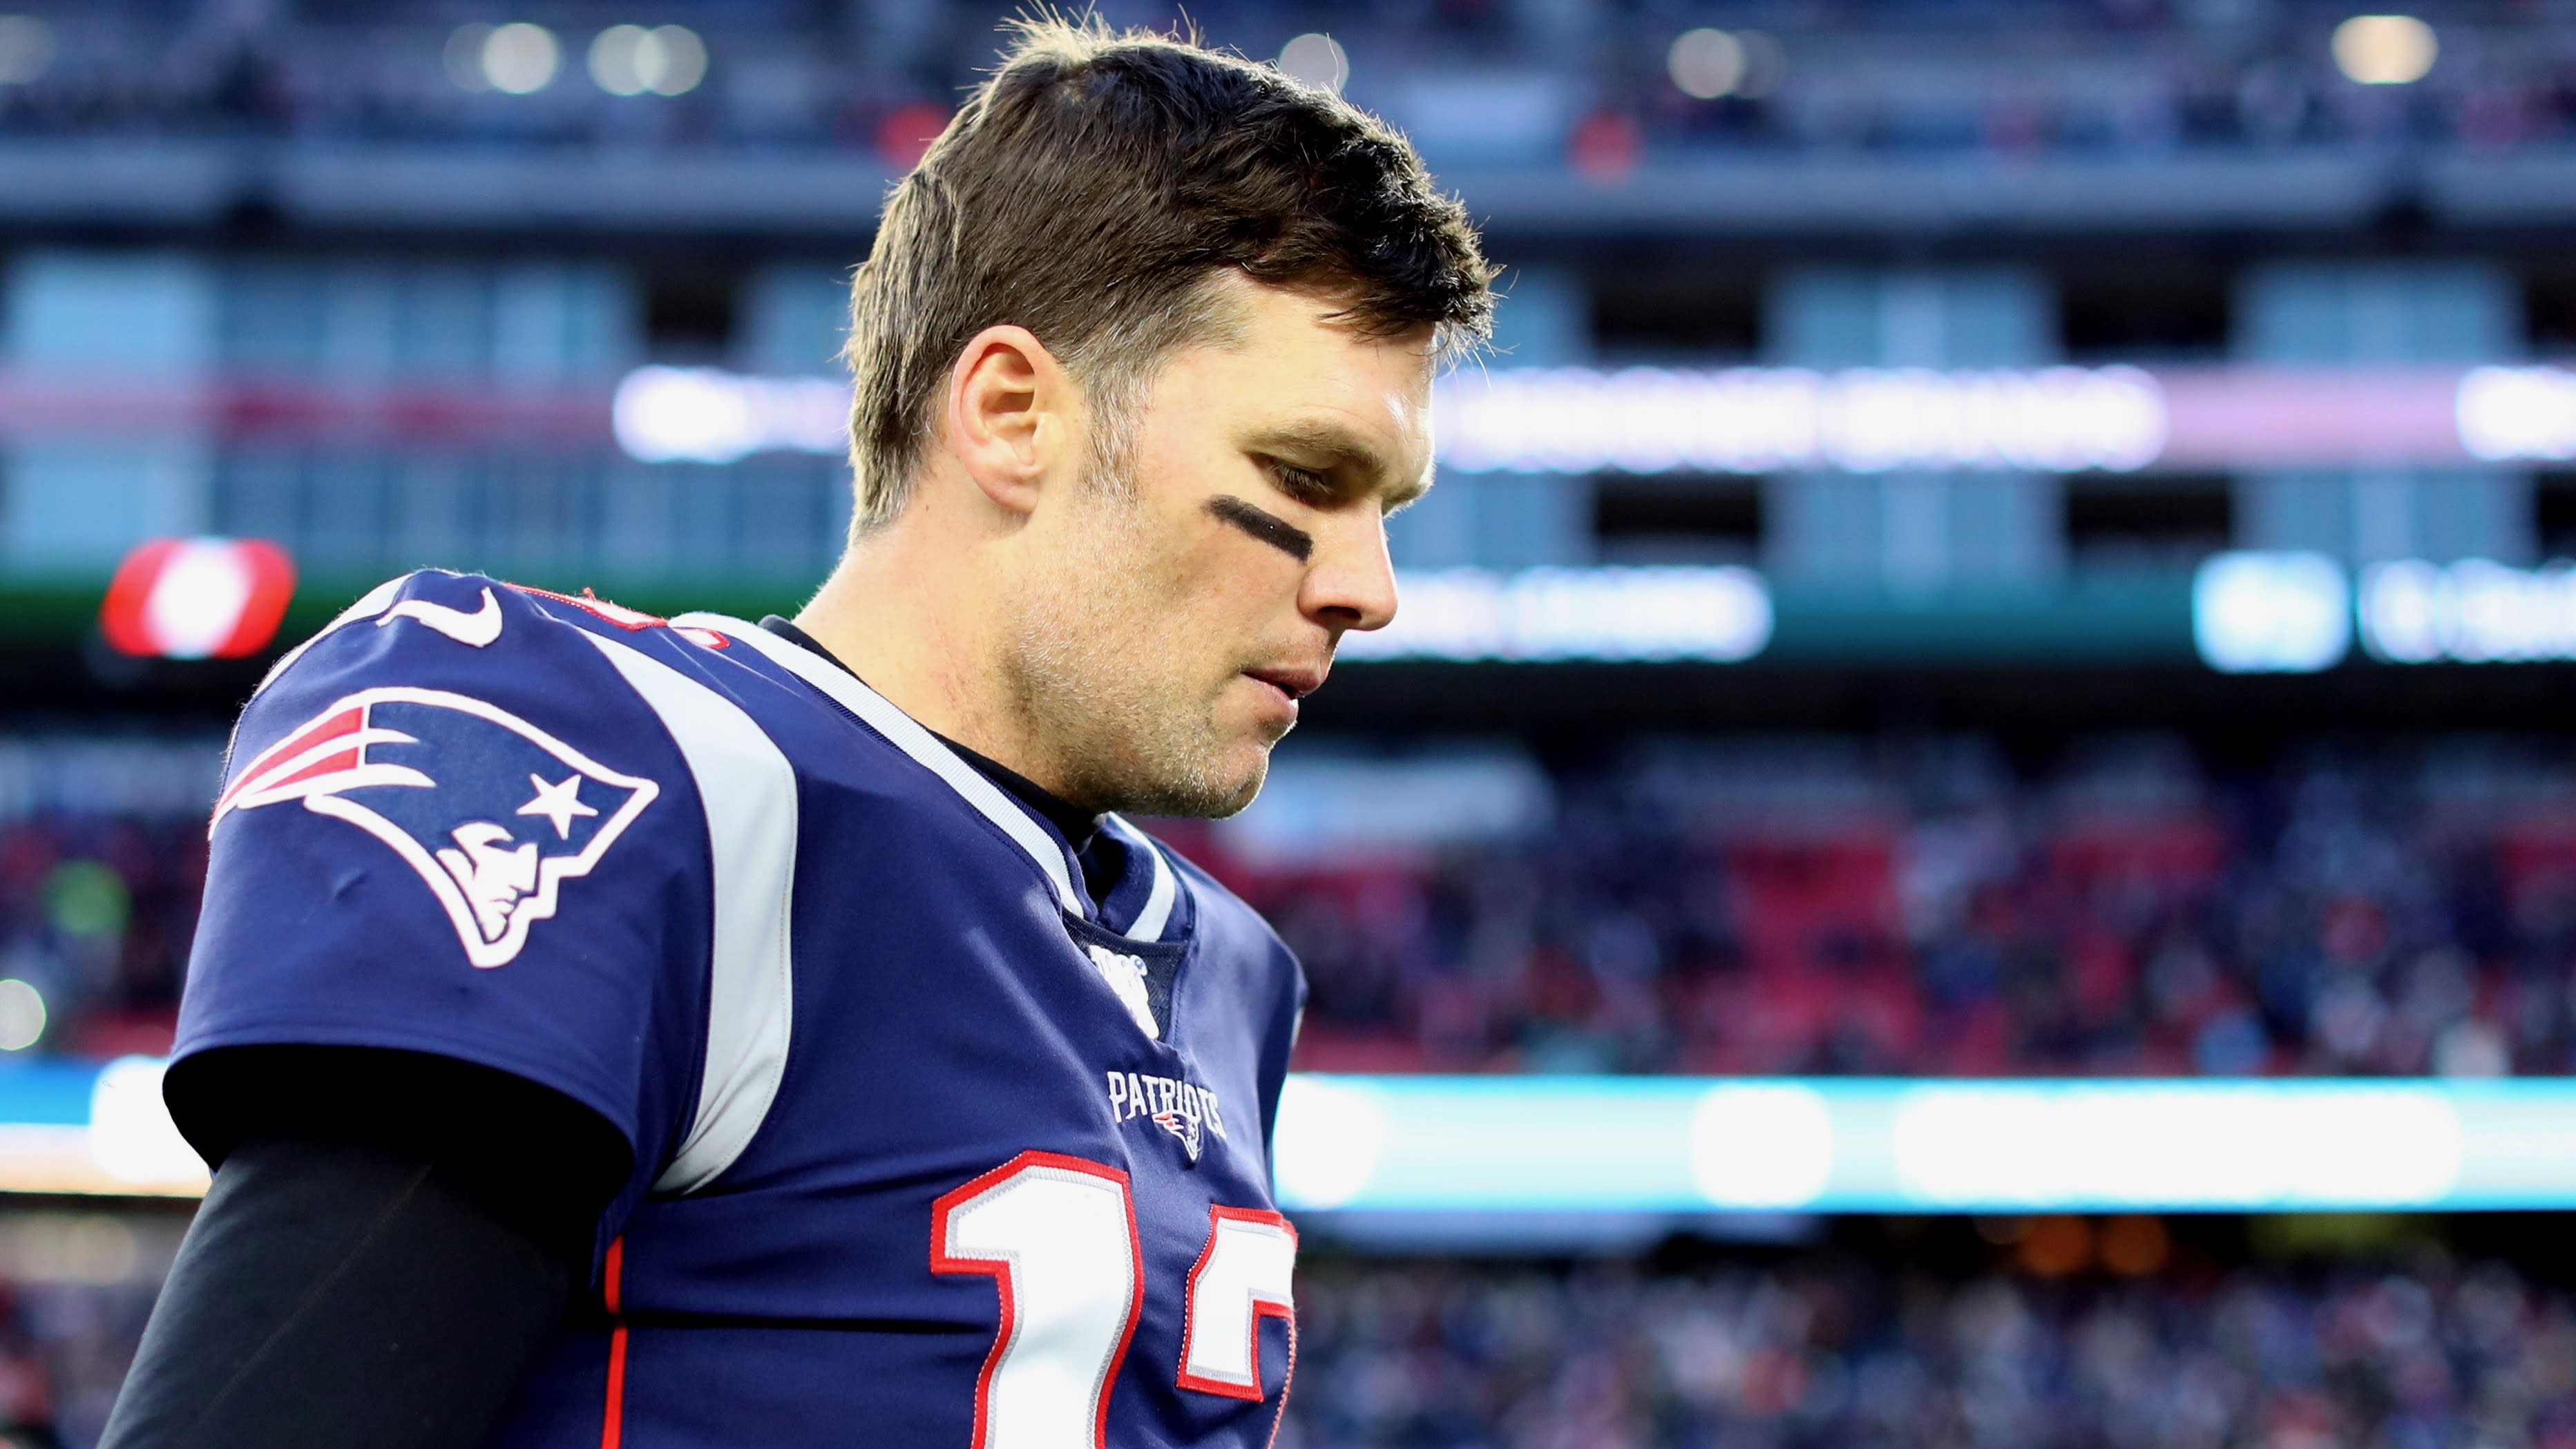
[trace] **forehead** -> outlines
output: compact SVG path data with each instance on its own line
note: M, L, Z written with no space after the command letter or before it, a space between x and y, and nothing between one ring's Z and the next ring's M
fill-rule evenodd
M1411 485L1428 469L1430 460L1429 404L1434 367L1431 331L1374 339L1334 319L1339 305L1328 295L1254 284L1229 274L1219 282L1231 324L1222 337L1174 356L1155 391L1157 401L1203 412L1234 436L1348 433L1383 460L1393 483Z

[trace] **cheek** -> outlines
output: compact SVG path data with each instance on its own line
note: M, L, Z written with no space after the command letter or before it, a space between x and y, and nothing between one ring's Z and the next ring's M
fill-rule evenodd
M1178 499L1204 500L1204 494L1155 471L1138 470L1144 500L1116 526L1103 529L1075 550L1092 579L1088 595L1101 605L1091 626L1105 653L1116 656L1105 662L1134 681L1162 680L1154 692L1174 699L1222 689L1240 669L1257 658L1283 610L1294 612L1296 566L1276 551L1204 516Z
M1242 670L1255 659L1260 630L1244 613L1232 591L1201 581L1164 597L1156 607L1139 613L1124 668L1179 714L1197 716L1203 711L1223 711Z
M1122 540L1101 539L1080 567L1088 576L1083 609L1066 625L1082 630L1103 674L1128 680L1127 689L1171 700L1202 692L1215 659L1224 655L1236 630L1221 603L1225 592L1216 577L1189 555L1141 533Z
M1169 632L1165 645L1186 653L1241 652L1263 629L1287 561L1264 546L1200 517L1182 520L1147 557L1135 561L1140 596L1149 597L1163 622L1155 627Z
M1187 651L1231 673L1251 663L1272 631L1272 604L1261 587L1240 568L1199 578L1179 612L1187 618L1188 638L1183 642Z

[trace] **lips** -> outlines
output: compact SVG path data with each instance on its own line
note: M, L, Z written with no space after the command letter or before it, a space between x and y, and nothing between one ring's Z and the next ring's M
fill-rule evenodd
M1250 677L1276 688L1292 702L1312 692L1324 682L1327 671L1324 667L1307 668L1273 667L1243 671Z

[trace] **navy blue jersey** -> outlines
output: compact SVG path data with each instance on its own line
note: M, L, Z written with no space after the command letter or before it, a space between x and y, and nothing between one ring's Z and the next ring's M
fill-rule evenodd
M350 1044L435 1053L516 1074L588 1105L627 1136L638 1167L600 1226L596 1316L570 1325L524 1387L495 1444L650 1449L886 1445L1003 1449L1266 1444L1274 1435L1291 1365L1294 1234L1270 1196L1267 1146L1304 985L1293 960L1257 916L1213 881L1112 816L1125 870L1097 901L1062 834L828 659L741 621L702 615L673 620L431 571L378 588L275 670L243 715L214 818L209 886L183 1007L178 1055L247 1044Z

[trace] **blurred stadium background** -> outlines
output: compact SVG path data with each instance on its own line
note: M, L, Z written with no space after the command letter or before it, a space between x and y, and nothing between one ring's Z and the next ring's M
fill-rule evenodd
M1188 12L1209 37L1344 91L1407 129L1512 267L1497 355L1443 388L1444 485L1393 527L1408 611L1339 672L1245 817L1169 832L1270 913L1306 961L1315 993L1280 1145L1281 1188L1306 1232L1302 1350L1284 1443L1313 1446L2571 1449L2576 1436L2576 737L2576 4L2470 0L2378 16L2305 0L1203 0ZM843 286L882 195L994 49L993 7L906 0L0 0L0 128L0 1433L23 1445L92 1444L202 1176L156 1110L226 721L268 660L383 575L464 566L651 609L789 610L832 560L847 511L834 360Z

